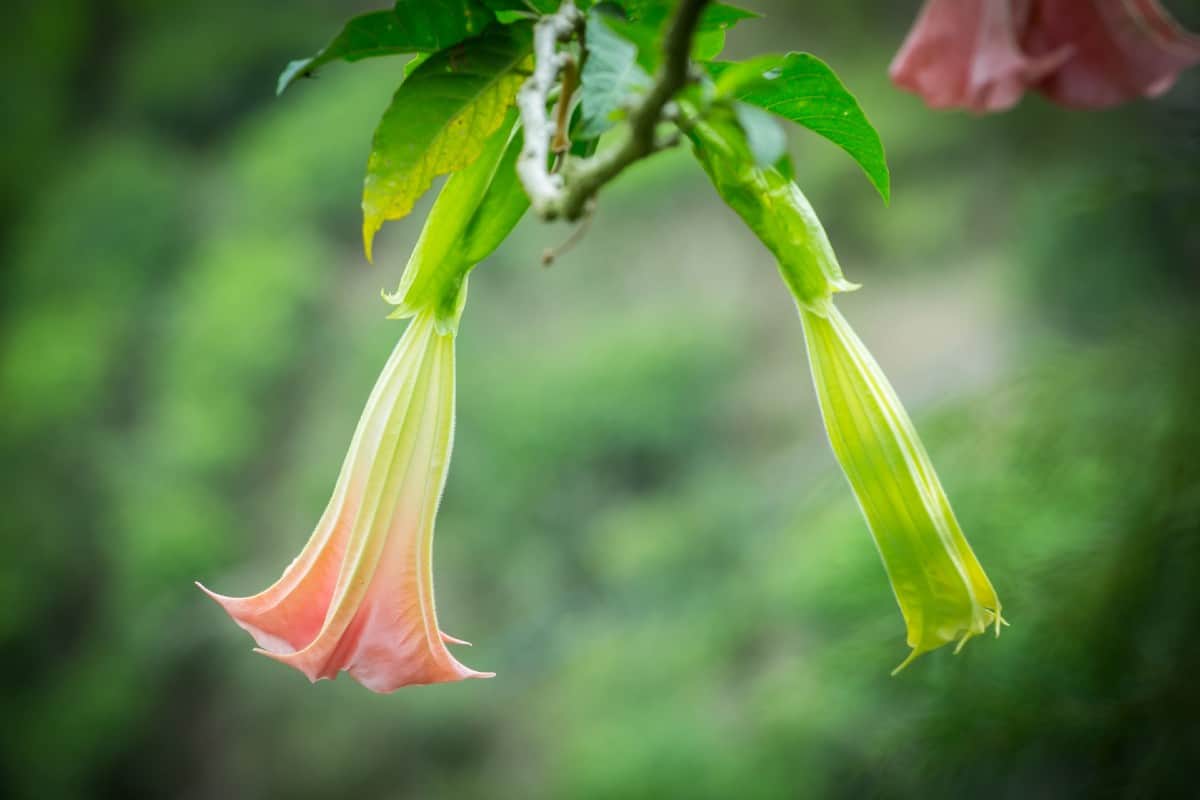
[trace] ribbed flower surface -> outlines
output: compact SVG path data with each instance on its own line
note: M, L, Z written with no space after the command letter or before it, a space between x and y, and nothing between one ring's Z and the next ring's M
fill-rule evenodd
M435 515L445 483L453 439L455 387L454 335L437 333L431 311L416 315L389 359L365 406L332 496L307 545L274 585L256 595L234 599L208 592L258 644L259 651L304 673L312 682L345 671L369 689L385 693L404 686L492 676L461 665L445 646L459 641L440 631L434 602L432 552Z
M907 627L907 641L913 652L895 671L899 671L919 655L954 641L962 642L994 625L998 633L1001 622L999 599L964 536L914 426L878 365L838 310L830 302L825 314L800 309L814 382L830 443L866 518L887 571Z

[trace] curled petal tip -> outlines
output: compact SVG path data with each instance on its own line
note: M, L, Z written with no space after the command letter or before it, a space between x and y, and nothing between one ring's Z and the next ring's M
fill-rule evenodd
M906 658L896 667L891 671L890 675L894 677L904 670L924 652L918 648L914 648Z
M294 668L303 674L313 685L321 680L328 679L332 676L321 674L319 670L312 669L299 658L299 653L274 651L261 647L255 647L253 652Z
M452 636L444 632L439 633L444 643L467 646L473 646L471 642Z
M217 593L209 589L199 581L194 581L194 585L202 591L208 597L223 607L236 598L234 598Z

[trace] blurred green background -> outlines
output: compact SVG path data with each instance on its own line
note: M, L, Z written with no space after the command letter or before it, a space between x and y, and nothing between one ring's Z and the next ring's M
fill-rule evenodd
M326 501L363 401L400 331L377 292L394 287L427 207L382 231L374 268L360 258L358 192L372 129L400 76L401 59L334 65L275 99L273 79L287 60L313 52L360 3L104 0L16 1L3 34L5 152L0 157L0 418L5 556L0 562L0 794L6 797L373 798L1189 797L1200 752L1200 339L1200 73L1187 74L1166 98L1105 113L1068 112L1030 96L1014 113L986 118L932 112L888 84L885 71L917 4L746 2L768 16L731 33L729 54L805 48L829 60L859 96L890 151L895 199L888 209L841 151L807 134L792 137L800 181L824 219L849 277L866 285L841 303L906 400L1013 627L954 656L945 648L888 677L906 653L903 625L867 529L824 441L794 310L769 258L682 151L639 165L603 194L593 229L548 271L538 257L570 232L528 220L474 277L459 350L460 402L456 455L438 527L436 566L441 623L476 644L459 657L499 678L373 695L346 678L317 685L249 651L252 643L191 582L242 595L266 586L302 546Z

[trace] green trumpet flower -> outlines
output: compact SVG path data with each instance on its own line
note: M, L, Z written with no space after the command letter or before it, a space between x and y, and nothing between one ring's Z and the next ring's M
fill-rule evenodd
M837 308L830 304L825 315L805 309L800 310L814 384L830 443L870 526L907 626L907 640L912 652L893 674L924 653L958 640L957 652L967 640L994 625L999 635L1001 602L961 530L931 462L910 419L883 372Z
M994 624L998 635L1002 622L1000 600L962 533L928 456L907 413L876 362L833 303L834 294L859 288L845 279L820 221L799 188L776 169L755 165L736 121L716 113L689 128L695 154L719 193L777 258L781 275L793 294L803 325L814 382L829 441L866 518L904 618L911 654L892 673L898 672L920 655L956 640L959 647Z

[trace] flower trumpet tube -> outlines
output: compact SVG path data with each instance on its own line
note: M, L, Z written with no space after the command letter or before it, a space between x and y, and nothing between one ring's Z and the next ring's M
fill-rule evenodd
M368 400L343 465L333 495L307 545L275 584L259 594L241 598L225 597L205 590L258 643L258 651L301 671L312 681L334 677L342 669L372 691L387 693L403 686L493 676L464 666L451 655L445 644L462 642L441 631L436 616L432 568L432 546L435 516L446 478L453 437L455 374L453 335L437 333L431 313L416 315L394 350Z
M958 640L959 646L994 624L998 635L1001 622L999 598L963 535L934 469L912 423L880 368L837 308L830 304L825 315L800 309L814 384L830 443L870 526L907 626L907 641L912 651L897 672L921 654Z

